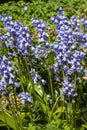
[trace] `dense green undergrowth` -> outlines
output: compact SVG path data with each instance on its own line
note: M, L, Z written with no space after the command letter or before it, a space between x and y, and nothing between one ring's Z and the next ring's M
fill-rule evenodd
M24 24L29 23L29 21L32 17L45 20L48 21L50 17L55 15L57 14L57 10L56 12L58 6L62 6L63 8L63 9L68 17L72 17L70 16L74 15L78 17L86 17L87 9L86 11L87 6L86 4L86 0L75 0L71 1L67 0L63 1L59 0L49 1L51 0L46 1L42 0L33 0L30 2L19 1L21 0L17 1L19 2L10 1L6 3L0 4L0 14L4 14L4 13L8 15L11 15L12 16L14 20L21 20ZM28 6L28 10L24 10L24 5L27 5Z

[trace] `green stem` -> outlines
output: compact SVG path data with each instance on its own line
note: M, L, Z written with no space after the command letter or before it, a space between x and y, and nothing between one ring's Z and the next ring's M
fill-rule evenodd
M8 95L7 99L9 103L9 107L12 113L12 114L14 121L16 129L17 130L23 130L19 127L19 123L18 119L17 114L13 108L12 109L10 98L9 100L9 96Z
M76 123L75 116L75 105L73 103L72 105L73 109L72 107L73 111L73 127L76 127Z
M23 69L21 63L19 55L18 58L18 66L20 71L20 75L21 87L22 91L24 91L23 83L23 79L22 70Z
M50 85L49 90L52 96L52 101L54 101L54 96L53 89L52 78L51 73L49 67L48 69L49 81L49 87Z
M52 108L52 112L53 112L57 104L60 97L61 96L58 96Z
M76 80L77 77L75 73L74 81L74 85L75 89L77 89L76 86L76 82L77 78Z
M66 125L68 125L68 110L67 112L68 109L66 105Z
M64 99L64 96L61 97L63 98L62 109L64 108L64 101L65 99ZM62 77L64 81L64 77L65 77L64 71L62 71ZM64 113L63 113L63 120L64 120ZM63 111L63 110L62 110Z
M10 130L9 126L8 125L6 118L3 107L1 106L3 106L0 102L0 106L4 117L4 120L6 124L7 129Z
M13 99L12 103L14 106L15 108L16 106L16 111L17 111L18 106L17 103L16 92L15 88L13 91L14 97L14 101ZM17 119L19 123L20 129L22 130L22 124L20 120L20 117L18 115ZM16 113L16 112L15 112L15 113Z

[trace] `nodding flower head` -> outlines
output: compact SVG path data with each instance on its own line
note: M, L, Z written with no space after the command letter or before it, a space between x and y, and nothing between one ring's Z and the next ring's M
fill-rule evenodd
M22 103L33 103L33 99L31 95L27 92L22 92L18 94L18 98L20 98Z
M23 6L23 7L26 12L28 10L28 6L26 5Z
M41 42L47 42L48 40L48 36L49 36L47 32L46 31L47 27L47 23L41 20L38 20L34 18L31 19L31 20L34 25L34 26L38 33L38 41Z
M0 19L3 23L4 21L4 23L6 27L6 33L4 37L1 37L0 35L0 38L3 42L4 40L4 43L7 48L14 49L17 54L21 55L26 56L28 55L28 51L31 47L31 41L32 39L30 35L29 36L29 31L28 27L24 27L21 22L14 22L10 20L12 19L8 16L9 17L5 16L1 16Z
M11 90L16 87L20 87L20 83L18 82L17 81L16 76L14 74L14 69L11 62L9 61L8 60L5 56L1 56L3 57L0 57L0 78L1 76L0 81L0 91L2 94L6 92L7 92L7 91L9 87L9 93L10 91Z
M62 93L64 96L71 97L76 97L77 95L76 91L74 87L74 83L72 82L73 83L69 83L69 81L65 79L62 85Z

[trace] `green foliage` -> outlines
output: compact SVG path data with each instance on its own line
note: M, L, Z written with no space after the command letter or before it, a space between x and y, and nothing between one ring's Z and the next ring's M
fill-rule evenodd
M22 1L14 2L14 1L6 3L0 5L0 14L6 14L12 16L14 20L18 20L23 22L24 24L28 24L29 26L29 22L32 17L42 19L46 21L48 21L50 17L56 15L57 13L57 8L58 6L62 6L67 15L70 17L73 15L78 16L79 13L79 17L82 16L86 16L86 1L76 0L71 1L67 0L63 1L59 0L50 1L50 0L48 2L37 0L30 2L25 3L27 2ZM24 5L27 5L28 6L28 10L24 10Z
M7 125L15 130L16 130L15 126L15 122L14 121L13 116L11 116L9 112L5 109L4 110L0 109L0 120L4 122L5 124L6 125ZM1 124L0 124L1 127L3 125Z

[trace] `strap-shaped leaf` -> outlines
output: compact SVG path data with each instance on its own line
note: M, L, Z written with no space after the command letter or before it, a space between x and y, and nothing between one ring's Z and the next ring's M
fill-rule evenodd
M7 110L5 108L2 112L2 109L0 109L0 120L4 122L5 123L7 123L7 125L15 130L16 130L15 125L15 123L13 117L9 114Z

